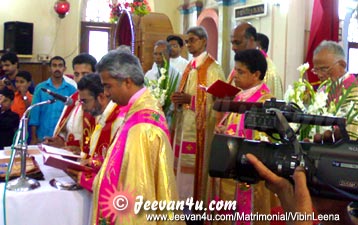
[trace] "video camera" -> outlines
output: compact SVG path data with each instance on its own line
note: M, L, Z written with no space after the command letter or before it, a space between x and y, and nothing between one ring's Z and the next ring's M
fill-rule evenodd
M272 171L278 175L286 178L290 180L295 168L300 165L304 167L306 171L308 186L312 194L332 198L336 198L354 200L358 200L358 142L350 141L345 126L345 118L310 115L297 111L297 107L275 99L271 99L263 103L254 103L238 102L223 100L216 100L214 107L215 111L227 112L244 113L245 117L244 121L245 129L252 129L265 132L270 135L278 133L280 137L281 143L274 143L255 141L228 135L219 134L215 134L212 144L209 166L209 173L211 177L230 178L251 184L256 183L261 179L255 169L247 160L245 156L248 153L254 154L259 159ZM298 142L295 133L289 125L289 122L302 124L306 124L326 126L339 126L343 138L334 143L326 143L322 144L302 142Z

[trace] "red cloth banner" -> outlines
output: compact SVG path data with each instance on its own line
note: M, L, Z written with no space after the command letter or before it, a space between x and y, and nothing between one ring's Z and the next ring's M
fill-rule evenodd
M312 14L311 25L310 30L310 34L306 59L310 66L310 69L314 67L312 61L313 57L313 53L315 49L323 40L327 40L338 41L339 27L339 23L338 8L339 0L314 0L314 4ZM308 81L315 87L318 87L320 83L319 78L308 69L307 74Z

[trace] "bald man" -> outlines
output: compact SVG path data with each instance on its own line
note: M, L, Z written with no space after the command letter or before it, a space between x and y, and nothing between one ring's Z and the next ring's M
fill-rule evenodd
M255 28L250 24L246 22L242 22L237 25L236 28L232 31L231 38L232 50L236 53L243 50L250 49L258 49L257 42L257 33ZM281 78L277 74L276 68L272 61L264 51L262 52L265 56L268 66L264 81L267 85L274 96L278 99L283 99L283 88ZM232 84L234 69L229 76L228 82Z

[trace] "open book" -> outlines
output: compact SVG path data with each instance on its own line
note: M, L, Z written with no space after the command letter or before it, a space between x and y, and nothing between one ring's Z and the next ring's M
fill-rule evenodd
M218 98L232 97L236 95L236 94L240 92L240 89L229 84L221 80L218 80L216 81L208 87L202 86L204 85L199 85L199 89L200 88Z
M63 149L46 145L42 144L40 148L41 151L46 153L58 155L66 157L75 158L81 158L81 156L79 155L77 155L72 152L65 149Z
M82 171L92 171L92 168L87 166L81 165L82 164L76 160L82 157L67 150L50 146L42 144L40 147L41 153L43 154L44 158L44 164L55 168L63 170L70 169Z
M71 169L80 171L84 171L89 172L93 170L92 168L87 166L81 165L81 163L73 160L64 158L61 156L60 155L43 153L44 159L44 164L58 169L64 170Z

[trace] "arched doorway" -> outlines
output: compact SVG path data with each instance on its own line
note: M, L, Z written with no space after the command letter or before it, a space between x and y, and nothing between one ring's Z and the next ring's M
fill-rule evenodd
M207 30L208 36L207 52L210 54L217 60L218 50L218 16L217 12L213 9L206 9L201 12L199 17L197 21L197 25L199 26L203 26Z

